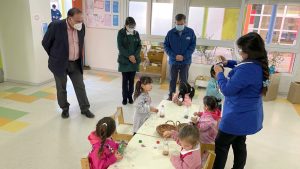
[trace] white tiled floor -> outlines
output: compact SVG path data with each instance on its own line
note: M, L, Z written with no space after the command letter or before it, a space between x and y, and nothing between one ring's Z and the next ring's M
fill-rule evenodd
M115 112L117 106L121 106L121 79L118 78L110 82L101 81L99 77L90 73L85 76L85 81L87 92L91 105L91 109L96 115L96 119L88 119L80 115L78 104L71 83L68 83L68 97L71 104L70 110L71 116L69 119L61 119L60 114L60 110L55 101L43 99L38 100L30 104L16 102L9 100L0 98L0 106L25 111L30 113L17 120L27 122L31 125L16 133L12 133L0 131L0 169L80 169L80 158L86 156L90 149L87 139L88 134L93 130L98 120ZM282 101L264 102L265 115L264 126L262 131L253 136L248 136L247 144L248 148L248 156L246 169L300 169L300 117L290 103ZM157 105L161 100L167 96L168 90L161 90L159 85L155 84L153 88L152 95L153 104ZM126 121L131 122L133 113L133 105L124 106ZM53 83L38 87L26 86L27 89L21 93L28 94L37 91L48 86L53 86ZM0 84L0 90L4 90L13 86L21 86L11 83ZM227 163L226 168L231 168L233 159L232 153L230 153ZM203 90L199 97L192 101L199 103L200 99L203 94Z

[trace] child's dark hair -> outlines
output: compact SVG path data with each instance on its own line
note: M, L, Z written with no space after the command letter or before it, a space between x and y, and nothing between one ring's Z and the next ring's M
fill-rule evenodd
M99 156L102 154L104 146L105 143L107 138L109 137L115 132L116 128L116 124L114 119L110 117L105 117L98 121L98 122L96 126L96 134L101 140L101 146L98 152Z
M203 99L203 104L208 107L209 110L212 111L216 110L218 108L218 104L219 102L217 98L213 96L205 96Z
M191 144L194 146L196 146L199 142L199 140L200 136L199 131L196 126L192 125L187 125L183 127L179 130L178 138L181 140L186 140Z
M213 64L210 70L210 74L213 79L215 76L214 66ZM223 71L224 73L224 68L225 67L221 66Z
M264 81L269 80L269 72L268 61L267 52L265 48L265 45L263 40L259 34L255 32L251 32L241 37L237 40L237 44L240 49L245 53L249 56L248 57L247 59L251 60L255 60L259 62L262 67L263 71L263 79ZM268 89L267 85L266 87L265 85L262 90L262 94L265 95Z
M154 81L150 78L152 77L145 76L143 76L136 82L134 96L134 100L136 100L143 91L142 87L142 83L144 85L150 84Z
M178 97L180 97L184 99L185 98L185 94L189 94L189 96L191 99L191 101L195 93L195 89L192 87L191 86L189 83L185 82L181 82L179 86L179 93Z

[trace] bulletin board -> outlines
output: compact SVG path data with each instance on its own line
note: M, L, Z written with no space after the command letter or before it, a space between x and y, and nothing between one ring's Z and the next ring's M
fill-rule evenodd
M85 18L86 26L92 28L104 28L115 29L119 29L120 23L120 0L85 0Z

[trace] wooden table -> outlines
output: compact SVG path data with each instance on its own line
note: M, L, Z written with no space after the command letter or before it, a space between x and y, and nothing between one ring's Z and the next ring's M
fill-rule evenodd
M124 158L120 161L110 166L109 169L172 169L173 167L170 161L170 154L175 154L179 155L181 148L175 141L169 139L168 141L169 147L169 156L165 156L162 154L163 150L163 139L139 134L136 134L131 140L126 148L124 152ZM139 140L142 140L142 143L139 143ZM157 142L158 141L161 143L157 144Z
M162 154L163 150L163 145L164 139L160 137L156 131L157 126L164 123L168 120L176 121L180 121L181 123L185 123L189 122L195 111L199 111L199 105L193 104L190 108L189 115L188 119L184 118L184 114L185 106L178 106L170 101L164 100L158 106L159 109L163 104L165 108L165 117L161 118L156 114L152 114L147 120L141 127L136 134L130 141L124 152L124 157L121 161L114 164L109 167L111 169L169 169L173 168L173 167L170 161L170 155L173 154L179 155L181 148L174 140L168 138L169 152L169 156L165 156ZM142 143L139 142L141 139ZM159 141L159 144L156 142Z
M199 105L197 105L193 104L190 108L189 115L188 119L184 118L185 113L184 115L185 107L183 106L179 106L170 101L164 100L159 104L158 108L160 108L163 104L165 108L165 117L163 118L161 118L157 115L159 114L152 114L147 120L140 128L137 132L139 134L151 136L156 137L160 137L156 131L156 127L161 124L164 124L166 121L171 120L175 122L178 121L182 123L185 123L190 122L190 118L192 117L194 112L199 111Z

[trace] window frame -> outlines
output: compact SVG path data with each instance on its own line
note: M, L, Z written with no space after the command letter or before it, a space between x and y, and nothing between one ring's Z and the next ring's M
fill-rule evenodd
M126 17L129 16L129 5L130 1L141 2L147 2L147 13L146 30L146 34L140 34L140 36L142 40L155 41L163 42L165 38L165 36L156 35L152 35L151 33L152 19L152 8L153 0L126 0L127 7L126 10ZM175 8L175 4L176 0L174 0L173 5L172 22L172 28L174 25L174 19L175 15L174 14Z
M243 32L245 19L246 15L247 5L253 4L274 5L272 4L285 5L300 5L300 3L295 0L285 0L284 2L281 0L241 0L237 3L242 3L237 7L236 5L232 6L227 4L222 4L217 0L210 0L209 6L198 6L202 7L237 8L241 9L238 21L238 25L236 34L236 38L242 36ZM298 35L296 39L296 45L272 44L265 44L267 52L273 52L275 51L280 52L284 52L295 53L295 59L293 64L293 68L291 73L280 73L284 76L294 76L297 72L300 67L298 63L300 63L300 28L298 31ZM142 40L161 42L163 42L166 36L151 35L152 6L153 0L125 0L125 12L124 16L128 17L129 11L129 1L140 1L147 2L147 9L146 34L140 34ZM229 48L233 48L236 40L232 41L228 40L211 40L205 39L198 37L196 41L196 45L215 46ZM192 0L186 0L187 7L183 9L180 9L179 11L187 16L187 23L188 25L189 8L190 10ZM179 0L174 0L173 5L172 23L174 28L175 22L174 24L175 19L174 18L179 6L177 4ZM214 2L219 2L215 4L217 5L213 5ZM196 5L192 7L197 7Z

